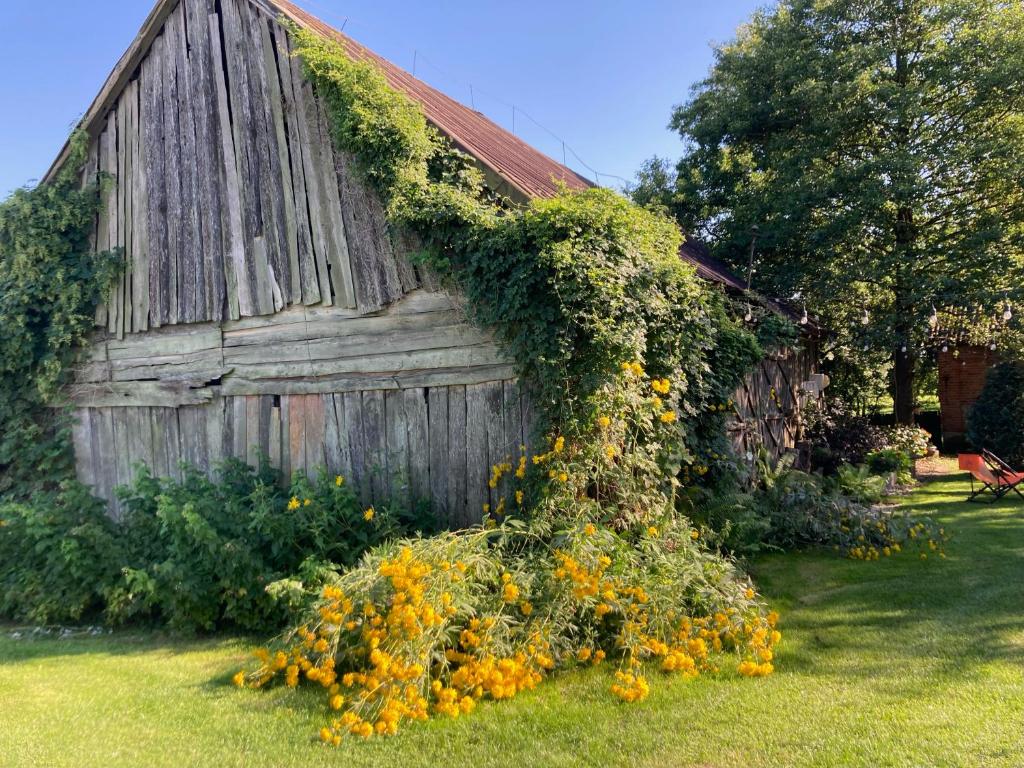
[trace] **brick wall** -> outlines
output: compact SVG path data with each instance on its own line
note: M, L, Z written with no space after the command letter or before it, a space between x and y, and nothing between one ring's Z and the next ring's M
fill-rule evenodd
M942 429L944 437L952 435L962 435L966 430L965 420L967 411L977 398L980 393L985 381L987 370L997 362L997 354L984 346L960 346L938 354L938 392L942 416Z

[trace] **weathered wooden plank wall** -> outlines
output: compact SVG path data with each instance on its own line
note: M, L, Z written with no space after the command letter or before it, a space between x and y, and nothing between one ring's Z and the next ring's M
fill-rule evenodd
M504 389L500 382L453 386L423 387L383 392L379 390L311 394L215 396L205 403L175 407L147 406L102 406L79 409L75 433L79 478L111 501L115 515L119 512L112 489L133 479L136 464L144 464L159 476L179 476L181 461L211 472L221 459L230 456L255 464L261 456L286 473L305 472L311 476L321 467L344 476L357 488L363 504L431 502L433 512L449 525L460 526L479 521L488 498L487 478L491 464L518 461L521 446L527 444L530 426L522 421L522 405L517 388ZM464 411L467 402L479 402L484 407L479 421L467 421ZM462 448L462 456L452 462L448 450L432 450L433 441ZM449 413L462 414L450 420Z
M783 455L795 449L802 436L801 411L816 394L804 390L803 385L811 379L816 367L817 353L813 343L806 342L797 347L786 349L770 354L749 373L733 395L734 406L727 420L727 429L737 455L742 458L756 453L760 447L765 449L773 463L777 462Z
M262 5L245 0L181 0L151 33L151 46L109 109L104 128L90 148L84 181L103 171L110 179L93 240L99 249L123 248L126 268L97 312L93 344L83 354L68 394L79 410L74 434L79 476L119 512L113 489L132 480L135 464L147 464L157 476L179 476L182 461L210 471L228 455L256 464L262 455L287 475L323 467L350 478L365 504L427 500L446 523L458 526L479 520L485 504L497 502L487 486L491 464L518 461L520 446L529 444L532 413L515 383L515 368L490 335L470 325L458 298L442 292L406 258L415 243L390 229L380 200L358 176L352 158L333 150L326 112L291 51L289 37Z
M162 326L267 315L293 305L348 308L373 313L428 281L408 261L393 241L380 200L354 173L352 159L332 149L326 113L292 54L287 34L262 8L246 0L183 0L170 13L137 70L111 108L105 126L91 150L96 159L93 172L102 171L111 179L96 236L99 248L124 248L125 270L97 315L97 324L118 337Z

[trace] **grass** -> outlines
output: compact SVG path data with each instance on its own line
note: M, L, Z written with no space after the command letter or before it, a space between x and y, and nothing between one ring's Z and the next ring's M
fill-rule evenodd
M995 505L963 504L967 484L964 476L945 476L927 483L907 500L910 507L934 511L953 534L948 559L923 561L906 554L872 563L843 560L829 554L776 555L757 560L752 567L759 586L782 615L783 642L774 676L759 681L730 675L684 682L651 672L652 696L640 705L620 705L608 692L610 669L565 673L510 702L482 705L472 717L413 725L395 738L325 750L309 740L323 722L322 697L284 691L239 693L227 683L250 644L241 639L182 641L151 634L116 634L102 638L18 640L0 634L0 764L7 766L284 766L457 765L824 766L1021 766L1024 754L1024 502L1007 500Z

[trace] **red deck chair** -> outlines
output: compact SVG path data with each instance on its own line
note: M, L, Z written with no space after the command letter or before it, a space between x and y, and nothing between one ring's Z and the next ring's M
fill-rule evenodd
M987 449L983 449L982 454L989 467L999 478L1004 495L1012 491L1022 498L1024 498L1021 488L1024 483L1024 472L1018 472L1006 462Z
M991 495L988 501L993 502L1001 498L1012 490L1021 495L1020 490L1017 486L1024 480L1024 474L1012 472L1000 459L993 457L998 463L994 466L990 466L986 456L979 454L958 454L958 460L959 468L971 473L971 494L966 501L984 501L987 494ZM975 489L975 480L980 484L980 488Z

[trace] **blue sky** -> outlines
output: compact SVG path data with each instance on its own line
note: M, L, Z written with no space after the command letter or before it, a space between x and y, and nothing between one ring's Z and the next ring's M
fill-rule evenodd
M416 68L416 75L468 104L471 84L475 107L509 129L516 104L516 133L560 161L563 141L610 186L619 184L614 176L630 178L642 161L653 154L678 156L681 141L666 129L671 110L706 73L712 61L711 43L726 41L764 0L633 0L521 0L512 3L489 0L295 0L303 7L327 21L406 69ZM81 116L151 8L150 0L4 0L4 45L0 47L0 102L5 108L0 124L0 196L44 174L77 118ZM568 164L593 179L594 175L567 151Z

